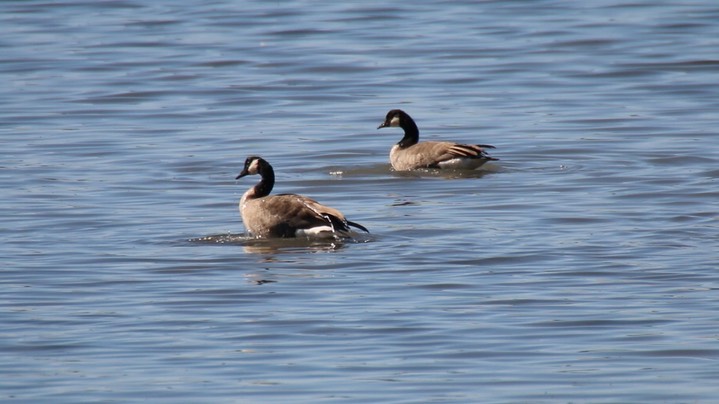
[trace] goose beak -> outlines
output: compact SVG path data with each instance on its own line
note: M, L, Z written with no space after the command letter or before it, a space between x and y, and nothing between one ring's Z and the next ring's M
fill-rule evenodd
M384 122L377 127L377 129L379 129L389 126L386 120L385 122Z
M241 173L235 178L236 180L241 178L247 175L248 175L248 171L245 169L243 169Z

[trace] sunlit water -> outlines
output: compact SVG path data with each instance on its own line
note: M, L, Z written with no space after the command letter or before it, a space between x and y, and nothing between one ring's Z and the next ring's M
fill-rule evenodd
M418 402L621 402L714 403L719 395L719 146L719 3L709 0L672 4L651 1L425 2L204 2L200 1L6 2L0 4L0 89L2 257L0 311L0 399L10 402ZM274 192L301 192L337 209L372 232L355 240L250 240L244 233L236 202L257 177L233 181L248 154L265 156L278 173ZM423 139L495 144L492 155L500 159L475 172L394 173L388 165L388 149L402 137L399 129L374 130L391 108L403 108L417 120Z

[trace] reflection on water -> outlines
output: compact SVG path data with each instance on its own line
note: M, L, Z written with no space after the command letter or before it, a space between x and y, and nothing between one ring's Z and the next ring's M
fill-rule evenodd
M402 178L431 178L454 179L468 178L479 179L489 175L499 173L504 171L501 165L501 162L495 162L491 163L486 163L479 168L472 170L450 169L439 169L429 168L410 171L392 171L393 175Z
M329 174L338 179L345 177L350 178L361 177L365 177L369 175L390 175L402 178L442 178L446 179L469 178L482 178L488 175L503 172L507 170L503 165L503 161L496 161L486 163L477 169L472 170L450 169L439 169L429 168L410 171L395 171L389 164L375 165L357 166L341 168L342 167L330 167Z
M228 244L242 246L244 251L248 253L255 254L271 255L276 254L306 252L314 253L321 252L334 252L346 247L348 244L359 243L366 243L372 241L372 235L366 234L354 233L354 238L332 238L328 239L308 238L301 237L295 238L256 238L243 234L225 234L211 235L194 238L187 240L192 243L221 245ZM270 262L274 259L270 257L264 258Z

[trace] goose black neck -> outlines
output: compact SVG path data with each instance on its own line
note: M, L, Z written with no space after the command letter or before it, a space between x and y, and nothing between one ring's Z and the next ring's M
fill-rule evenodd
M261 177L261 181L254 187L255 191L255 197L263 197L269 195L273 188L275 180L275 175L272 166L265 162L260 168L259 173Z
M400 122L400 126L404 131L404 136L398 144L402 148L411 146L418 143L419 139L419 132L418 128L416 124L412 118L405 114L402 118Z

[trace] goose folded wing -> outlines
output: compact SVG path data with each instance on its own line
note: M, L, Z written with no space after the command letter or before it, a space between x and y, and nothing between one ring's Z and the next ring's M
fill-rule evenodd
M478 145L456 144L451 144L446 152L453 157L452 158L462 157L467 158L481 158L486 157L484 148L487 146Z
M296 229L308 229L320 226L327 226L336 231L344 231L348 230L347 224L344 217L338 210L325 206L310 198L304 196L293 194L279 194L265 202L265 208L268 214L275 217L280 218L290 227Z

